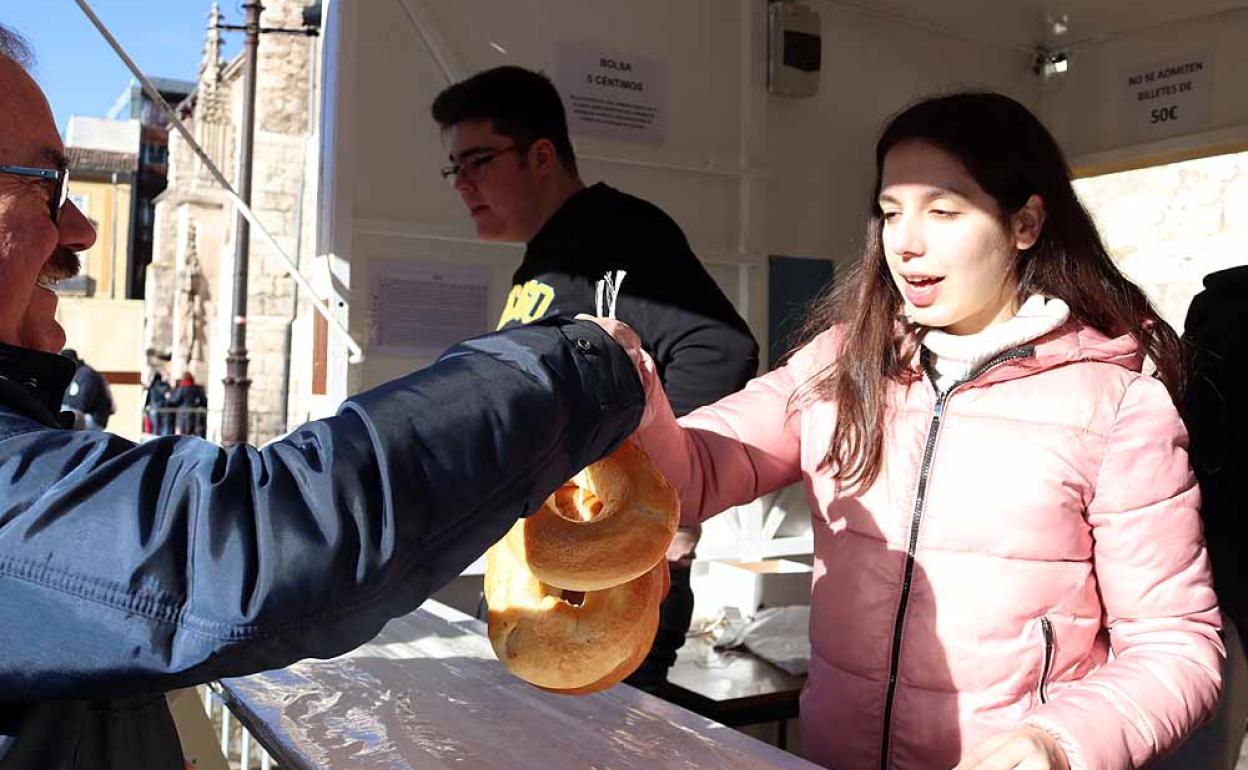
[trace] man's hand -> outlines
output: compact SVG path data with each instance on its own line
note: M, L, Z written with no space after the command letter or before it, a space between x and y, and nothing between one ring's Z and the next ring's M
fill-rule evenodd
M953 770L1069 770L1068 758L1056 739L1046 731L1033 727L1026 727L1007 733L996 735L986 741L965 757Z
M637 334L627 325L615 319L591 316L586 314L577 314L576 319L595 323L604 329L626 352L636 367L643 386L646 403L638 429L644 428L652 421L656 407L653 395L662 389L653 360L645 351Z

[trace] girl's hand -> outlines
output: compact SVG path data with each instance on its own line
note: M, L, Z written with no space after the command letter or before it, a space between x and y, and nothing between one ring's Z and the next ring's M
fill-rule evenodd
M993 736L963 758L953 770L1069 770L1068 758L1056 739L1046 731L1033 727L1026 727L1014 731Z

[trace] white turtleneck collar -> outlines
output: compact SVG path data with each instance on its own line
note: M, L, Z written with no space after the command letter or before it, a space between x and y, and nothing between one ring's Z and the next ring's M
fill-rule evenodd
M938 329L930 329L924 337L923 344L931 354L929 360L936 375L936 387L942 393L955 383L964 379L984 363L1002 352L1038 338L1061 326L1070 316L1069 306L1062 300L1036 294L1028 298L1012 318L970 335L954 335Z

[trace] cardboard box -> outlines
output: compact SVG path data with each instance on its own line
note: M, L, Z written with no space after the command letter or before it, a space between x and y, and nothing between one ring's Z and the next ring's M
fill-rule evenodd
M788 559L768 559L754 562L730 560L709 560L705 562L705 572L692 580L696 603L706 608L736 607L743 616L752 616L759 608L810 604L812 570L810 566Z

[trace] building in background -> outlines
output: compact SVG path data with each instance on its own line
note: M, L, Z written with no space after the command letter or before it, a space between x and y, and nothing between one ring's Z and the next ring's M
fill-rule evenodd
M98 297L112 299L126 299L126 277L132 257L130 243L134 190L138 162L136 153L101 147L66 143L70 174L69 197L95 227L97 238L91 249L81 255L83 269L79 275L62 283L59 289L62 296ZM83 141L82 118L72 117L70 123L72 128L78 128L76 140Z
M115 120L136 121L140 127L135 150L139 161L136 175L131 222L133 227L130 234L131 256L124 283L125 296L142 300L146 286L146 267L152 260L154 232L154 201L166 187L168 148L168 125L162 109L143 90L136 82L132 82L119 96L106 117ZM193 82L152 76L151 81L165 101L171 105L181 103L196 86Z
M150 367L163 367L174 381L186 371L208 388L207 439L220 440L226 354L230 341L236 219L234 208L187 142L176 132L168 140L168 188L156 198L154 252L146 277L144 343ZM317 73L320 37L263 33L259 46L251 206L288 255L301 261L313 245L317 175ZM289 419L302 420L300 394L313 388L311 341L317 332L310 313L296 319L299 299L294 281L255 228L251 230L246 342L249 356L249 442L258 445L286 431ZM198 78L191 93L177 107L181 119L229 181L236 186L244 75L242 55L227 63L222 56L221 14L213 3ZM319 23L319 11L305 15L307 0L266 0L260 24L267 28L301 29L306 18Z
M125 91L107 117L71 116L64 137L70 172L69 196L97 230L94 246L81 255L82 273L60 284L57 317L83 359L101 373L109 383L116 409L108 428L135 441L142 436L143 373L145 360L143 297L147 264L151 261L154 220L154 199L164 190L167 162L167 133L158 107L133 84ZM193 83L156 78L162 96L177 103L186 97Z
M68 196L96 228L96 241L90 249L80 254L82 269L79 275L59 284L57 317L78 353L108 381L116 410L109 424L110 430L137 441L141 434L142 303L127 296L127 278L133 265L132 230L141 125L137 121L71 116L65 138L70 174Z

